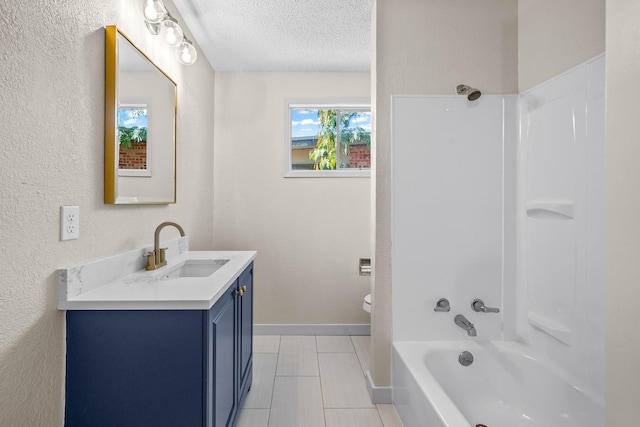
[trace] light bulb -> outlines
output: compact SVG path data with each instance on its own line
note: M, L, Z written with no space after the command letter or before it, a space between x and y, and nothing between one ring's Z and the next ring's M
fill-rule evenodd
M171 46L177 46L182 42L183 38L183 32L181 28L175 19L167 14L160 24L160 33L165 42Z
M160 22L167 13L166 9L162 3L158 0L146 0L143 12L145 21L149 23L156 23Z
M180 57L181 57L182 61L186 63L190 63L192 59L191 55L190 54L188 48L184 47L182 50Z
M150 21L154 21L157 20L158 14L156 10L153 6L152 2L147 2L147 5L144 10L144 14L146 19Z
M191 65L196 62L197 56L197 52L195 48L191 42L185 37L182 42L176 49L176 56L179 62L184 65Z
M168 28L166 31L165 35L165 39L169 45L173 45L176 44L177 38L176 31L172 28Z

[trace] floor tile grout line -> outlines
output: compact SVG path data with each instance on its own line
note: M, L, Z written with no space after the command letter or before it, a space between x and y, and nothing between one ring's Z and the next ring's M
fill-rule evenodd
M324 395L323 398L323 405L324 409L377 409L377 405L371 401L371 399L369 396L370 403L374 407L369 406L365 407L327 407L324 403ZM359 367L358 371L362 374L364 383L366 388L366 376L363 372L362 366L356 352L354 353ZM351 354L353 353L337 352L328 352L320 354L327 355L340 355ZM322 375L320 375L321 382L322 384ZM319 361L319 356L320 352L318 355L318 363ZM320 366L319 369L320 372Z
M273 400L275 392L275 383L277 376L277 371L281 341L281 336L278 336L278 351L276 354L276 363L273 382L272 384L271 397L269 407L269 414L267 420L267 426L265 427L269 427L269 426L271 419L272 414Z
M361 360L358 351L356 351L356 347L354 342L353 341L353 336L350 336L350 340L355 352L357 360L364 374L364 368Z
M317 342L317 336L315 336L316 344L316 360L318 367L318 373L320 388L320 396L322 401L322 405L323 423L325 427L327 427L327 421L325 403L324 398L322 377L320 369L319 356Z
M352 336L348 335L349 340L348 340L350 344L352 349L353 349L353 353L355 353L357 358L357 354L355 346L353 342Z
M323 409L340 410L350 410L354 409L365 410L377 410L377 406L371 407L363 407L357 406L355 407L326 407Z
M304 378L316 378L320 376L321 375L296 375L291 374L287 375L276 375L276 377L285 378L297 377Z
M366 379L366 374L367 376L366 372L367 372L363 363L360 357L360 355L356 350L356 356L360 365L362 372ZM353 342L353 336L351 336L351 340L354 347L355 349L355 345Z
M379 406L375 405L375 409L378 416L378 419L380 420L380 424L382 427L386 427L385 426L384 420L383 420L378 407Z

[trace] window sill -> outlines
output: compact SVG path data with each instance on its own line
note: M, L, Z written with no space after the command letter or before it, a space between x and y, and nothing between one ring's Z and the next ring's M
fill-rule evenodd
M360 169L358 170L321 170L317 171L311 170L303 170L289 171L284 174L284 178L370 178L371 174L371 169Z

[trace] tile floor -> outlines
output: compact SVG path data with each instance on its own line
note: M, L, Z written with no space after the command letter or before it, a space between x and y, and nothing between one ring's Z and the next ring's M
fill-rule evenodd
M393 405L371 404L366 386L365 374L369 367L369 350L370 336L254 336L254 358L253 383L240 414L236 427L403 427Z

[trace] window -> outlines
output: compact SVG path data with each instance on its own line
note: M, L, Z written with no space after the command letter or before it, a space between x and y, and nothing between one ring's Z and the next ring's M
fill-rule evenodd
M148 104L139 103L141 104L120 104L118 111L118 176L151 176L150 149L147 137L148 131L148 115L149 109Z
M370 105L363 103L288 103L288 132L286 144L287 158L285 177L327 177L334 176L341 177L351 176L370 177L371 157L371 120Z

